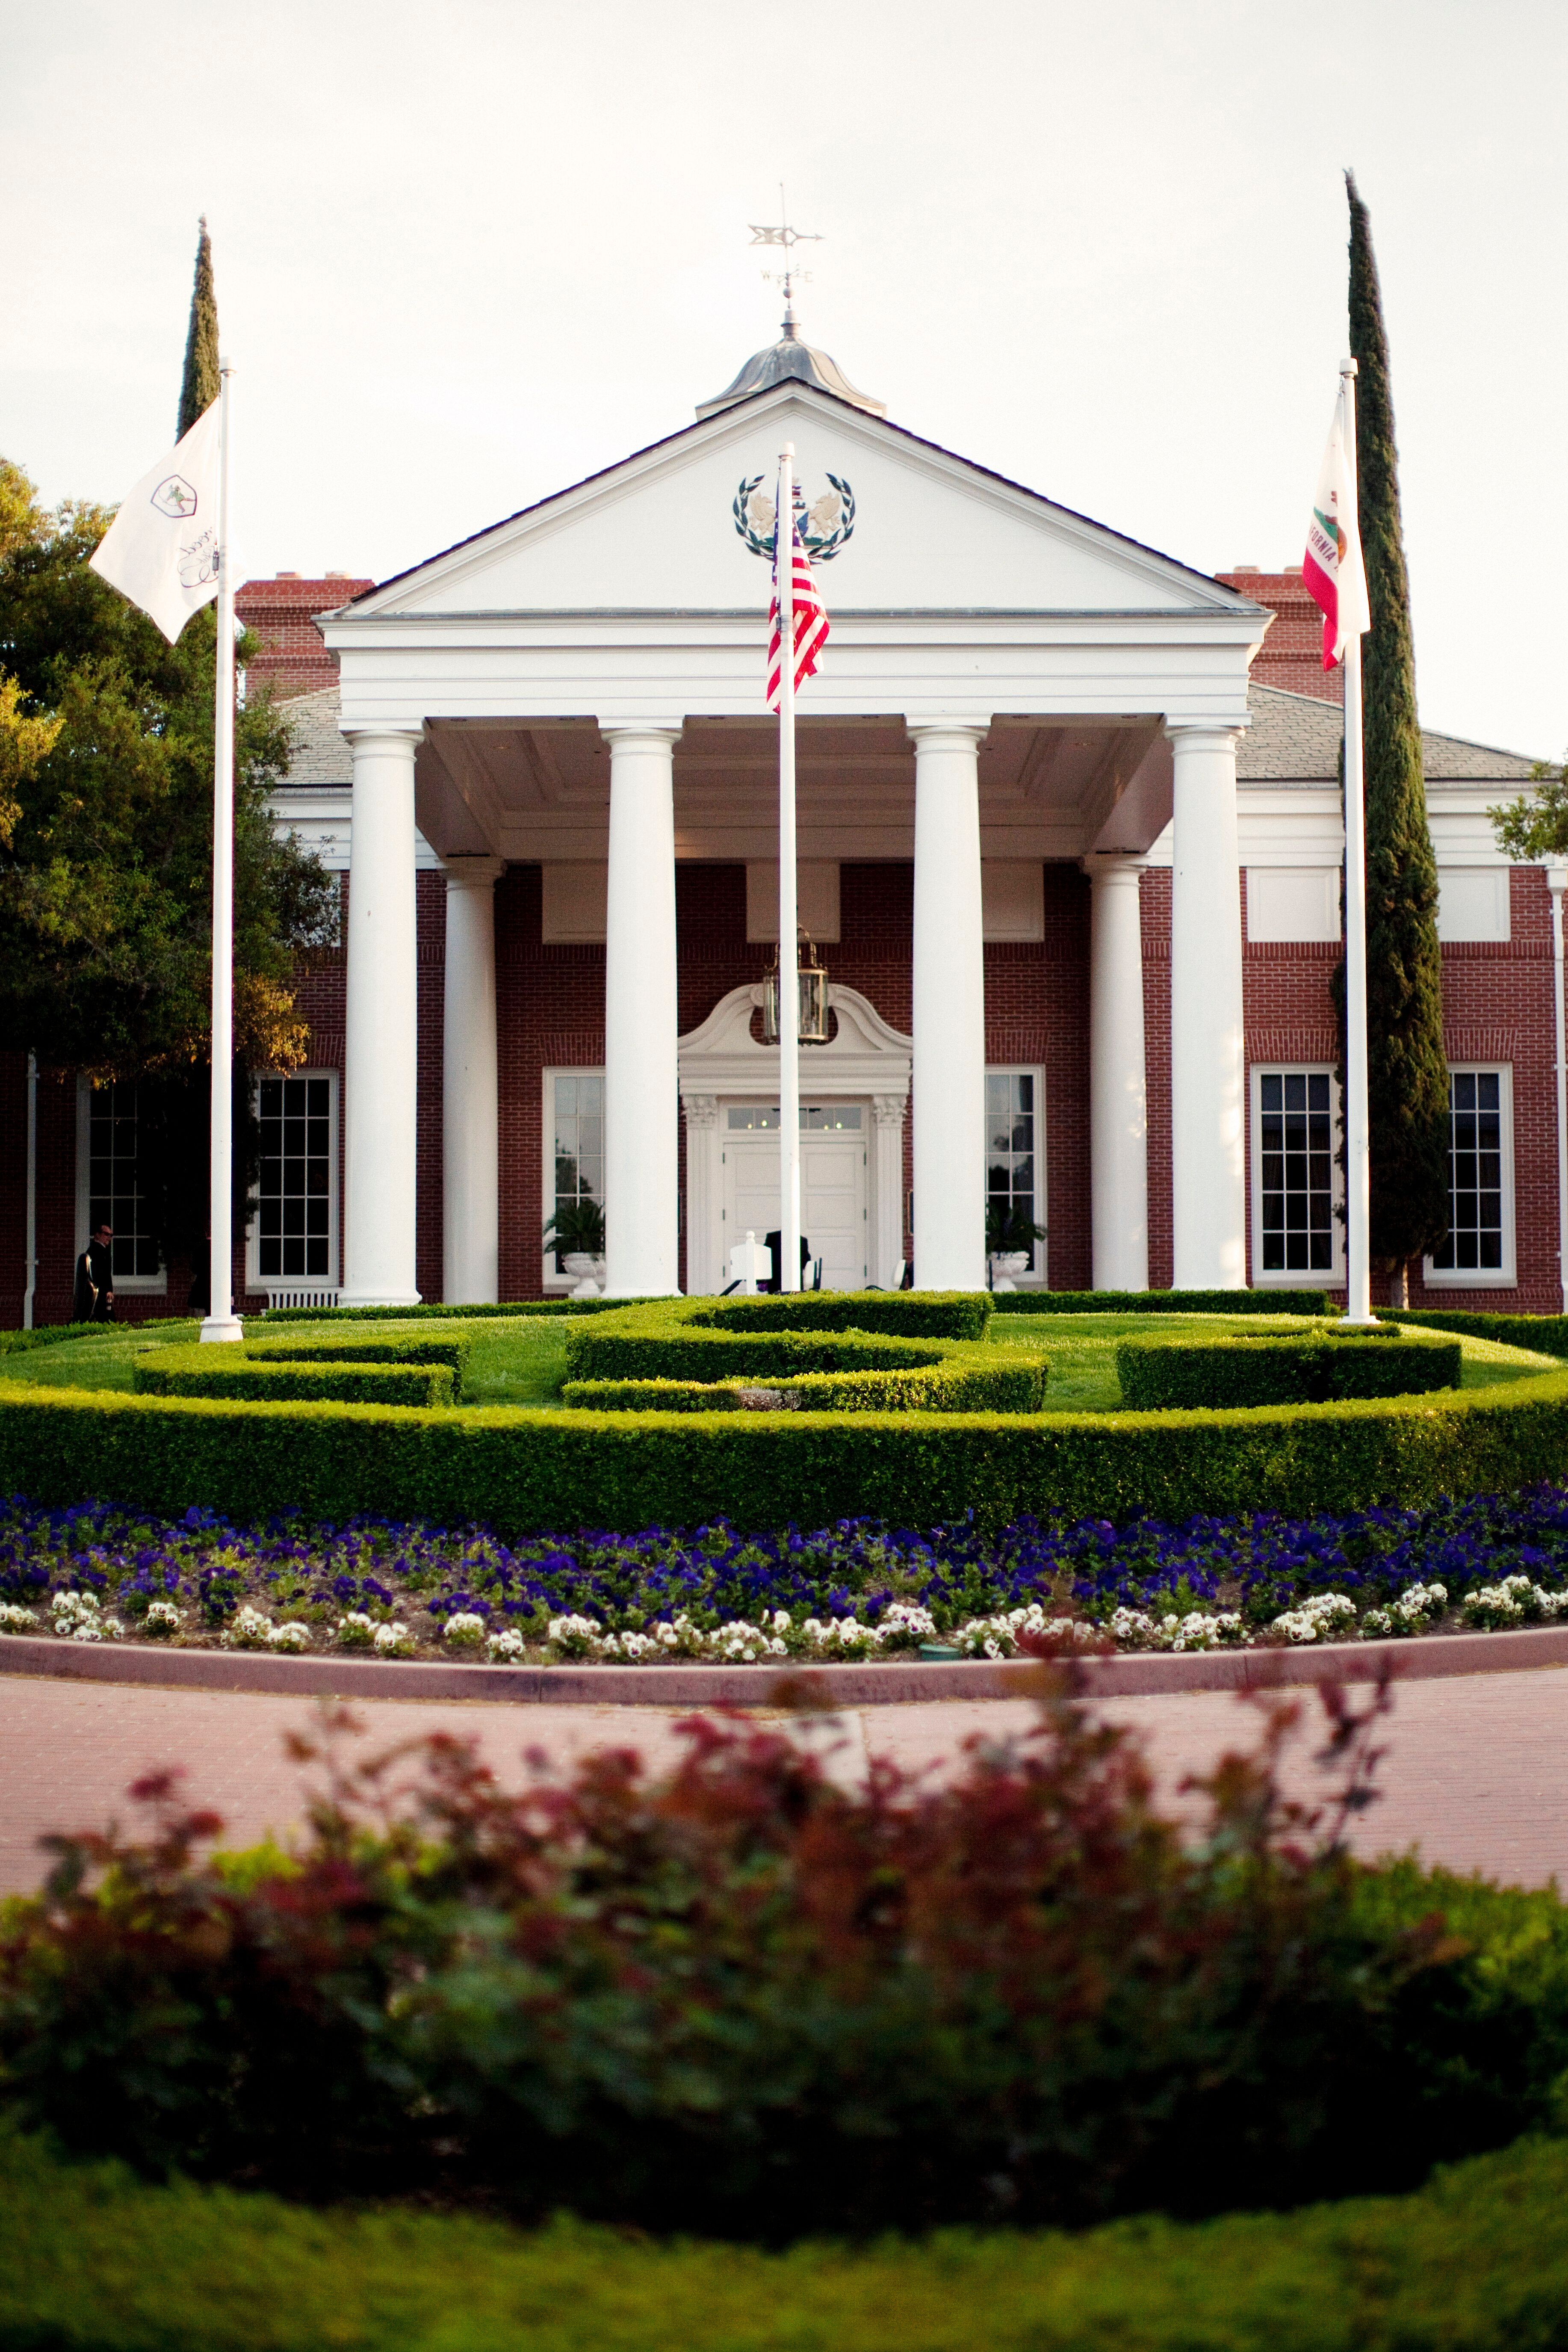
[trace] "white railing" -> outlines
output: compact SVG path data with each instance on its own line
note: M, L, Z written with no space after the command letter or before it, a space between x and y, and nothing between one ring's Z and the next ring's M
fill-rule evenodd
M335 1309L339 1303L340 1292L337 1286L327 1287L273 1288L268 1286L266 1291L268 1309L289 1308L309 1308Z

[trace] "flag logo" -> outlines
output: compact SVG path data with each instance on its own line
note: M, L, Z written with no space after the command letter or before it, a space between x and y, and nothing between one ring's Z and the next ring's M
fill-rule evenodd
M798 482L794 487L795 526L810 562L830 562L854 534L857 503L849 482L829 472L826 477L830 488L807 507ZM771 562L774 551L774 503L759 489L763 477L742 478L732 504L732 516L737 532L752 553Z
M195 488L182 475L173 474L161 482L152 495L151 502L157 510L172 518L186 519L195 512L199 502L198 494Z

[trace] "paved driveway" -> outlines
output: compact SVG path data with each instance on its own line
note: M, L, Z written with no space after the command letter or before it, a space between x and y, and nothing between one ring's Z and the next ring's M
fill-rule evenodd
M311 1709L292 1698L0 1676L0 1892L33 1886L45 1865L36 1840L48 1829L96 1826L127 1811L125 1785L151 1765L184 1764L193 1795L225 1814L230 1843L247 1843L270 1829L283 1835L299 1817L304 1781L283 1750L286 1731L310 1727ZM1357 1843L1369 1853L1417 1845L1428 1859L1522 1885L1568 1879L1568 1671L1552 1668L1410 1684L1398 1692L1381 1778L1385 1800L1363 1820ZM651 1708L425 1705L379 1700L354 1704L370 1740L384 1745L440 1726L474 1737L503 1780L521 1780L530 1746L561 1761L593 1747L634 1745L656 1759L674 1752L676 1712ZM860 1707L844 1717L835 1769L852 1773L868 1752L888 1755L910 1767L940 1764L973 1732L991 1738L1026 1727L1030 1708L1011 1701ZM1200 1693L1108 1701L1105 1712L1139 1728L1168 1788L1252 1733L1252 1711L1228 1694ZM1310 1789L1306 1739L1291 1783Z

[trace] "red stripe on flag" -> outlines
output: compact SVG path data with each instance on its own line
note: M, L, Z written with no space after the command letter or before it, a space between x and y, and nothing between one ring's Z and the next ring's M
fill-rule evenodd
M796 688L816 673L818 656L830 634L828 617L816 592L808 558L796 528L793 531L792 593ZM778 709L782 699L782 635L774 560L774 594L770 610L770 636L768 652L767 698L770 709Z

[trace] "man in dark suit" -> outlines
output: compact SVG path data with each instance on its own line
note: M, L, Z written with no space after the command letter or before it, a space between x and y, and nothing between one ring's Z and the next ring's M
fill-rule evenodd
M73 1321L92 1322L111 1320L114 1295L112 1286L112 1229L106 1222L99 1225L76 1264L73 1303Z

